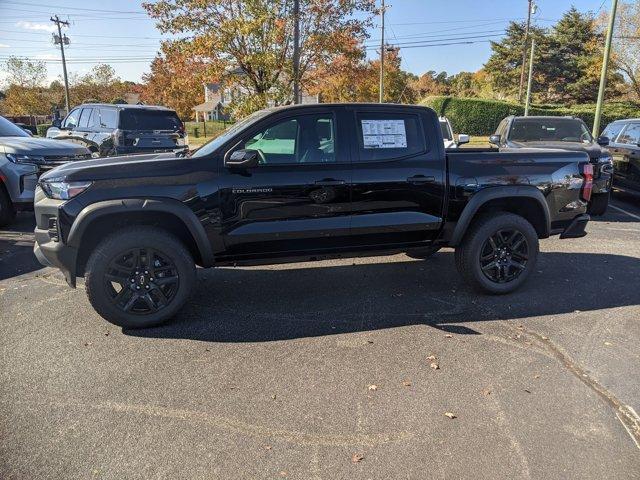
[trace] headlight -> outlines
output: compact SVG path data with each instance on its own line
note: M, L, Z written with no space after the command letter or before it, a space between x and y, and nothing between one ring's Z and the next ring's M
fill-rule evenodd
M45 162L44 156L33 155L21 154L6 154L6 157L12 162L18 164L29 164L36 165L41 164Z
M78 195L87 189L93 182L75 182L53 181L42 181L40 184L47 197L60 200L68 200Z

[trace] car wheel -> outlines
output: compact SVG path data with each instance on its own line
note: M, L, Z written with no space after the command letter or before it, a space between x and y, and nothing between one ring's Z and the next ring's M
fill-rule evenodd
M439 251L442 248L439 246L430 246L428 247L418 248L407 251L406 254L408 257L416 259L425 259L429 258Z
M607 210L610 198L610 192L605 193L593 194L588 205L587 213L593 216L600 216L605 214Z
M11 224L15 220L16 212L13 204L4 186L0 181L0 227L5 226Z
M98 314L113 324L126 328L146 328L162 324L174 316L187 300L195 282L195 263L185 245L172 235L160 229L149 227L135 227L114 233L101 242L90 255L85 270L86 291L90 302Z
M493 294L503 294L511 292L520 287L527 279L535 267L539 249L538 237L535 229L525 218L507 212L481 217L474 222L465 236L462 243L455 251L456 266L462 277L477 290Z

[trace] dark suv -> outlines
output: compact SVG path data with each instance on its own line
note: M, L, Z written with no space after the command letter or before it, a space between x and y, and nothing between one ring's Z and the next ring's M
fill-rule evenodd
M612 158L605 148L610 140L604 136L594 139L585 123L580 118L574 117L540 116L529 116L525 117L509 116L502 120L494 135L490 136L489 142L499 147L501 151L526 148L559 149L584 152L588 154L594 169L593 190L587 213L596 216L604 215L608 206L612 182L613 167Z
M47 138L71 141L85 146L97 157L142 153L167 152L181 153L187 150L184 125L174 110L159 106L137 105L85 104L72 110L63 121L55 123L47 132Z
M615 189L631 193L640 194L640 118L615 121L609 124L602 133L610 139L608 149L613 158L614 168L613 185Z

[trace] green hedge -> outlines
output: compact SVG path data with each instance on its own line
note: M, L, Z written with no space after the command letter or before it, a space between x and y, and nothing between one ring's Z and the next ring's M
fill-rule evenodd
M46 131L53 125L49 124L40 124L36 126L37 130L37 134L42 137L45 137L46 135Z
M500 122L505 117L511 115L524 115L524 106L515 103L503 101L482 99L437 96L435 97L428 97L421 103L432 108L440 115L447 116L452 123L455 133L464 133L472 135L492 135ZM591 127L593 123L595 111L595 104L584 104L569 107L558 105L534 105L530 107L529 114L534 115L568 116L572 115L580 118ZM640 104L629 102L609 102L604 105L601 123L601 130L613 120L640 117Z

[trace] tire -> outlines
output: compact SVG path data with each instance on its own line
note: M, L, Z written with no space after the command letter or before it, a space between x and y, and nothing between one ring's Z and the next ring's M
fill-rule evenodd
M85 270L85 280L88 299L96 312L109 322L124 328L132 329L153 327L166 322L174 316L186 302L195 282L196 274L194 261L184 244L167 232L157 228L140 226L118 231L101 242L90 255Z
M588 205L587 213L593 216L601 216L605 214L607 210L610 198L610 192L605 193L593 194L590 201Z
M513 291L520 287L527 279L535 268L539 249L539 245L537 233L533 226L523 217L510 213L503 212L491 215L483 216L475 220L467 232L460 246L456 247L455 256L456 266L461 276L476 290L491 294L505 294ZM514 232L518 233L510 244L507 241ZM494 266L498 261L504 263ZM499 248L494 250L493 243Z
M430 246L428 247L418 248L407 251L406 254L408 257L416 259L428 259L440 250L442 248L439 246Z
M6 226L14 222L16 216L16 212L12 202L4 186L0 180L0 227Z

